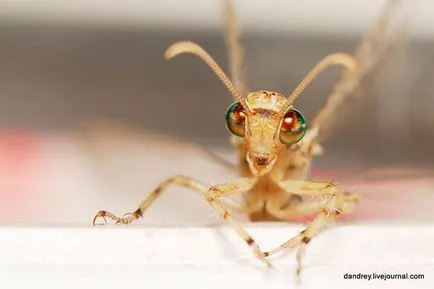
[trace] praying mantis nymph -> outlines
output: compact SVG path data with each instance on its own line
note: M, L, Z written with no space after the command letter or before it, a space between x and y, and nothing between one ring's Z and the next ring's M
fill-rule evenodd
M289 248L297 248L297 273L300 273L302 254L307 244L321 231L338 217L351 211L360 199L357 193L345 191L331 182L319 182L307 180L312 157L321 154L322 149L318 142L319 137L323 132L323 125L333 117L334 113L346 97L351 93L387 50L390 43L380 44L384 32L388 15L396 1L391 1L370 32L363 38L354 54L336 53L328 55L313 68L289 96L276 92L262 90L248 93L244 79L244 53L230 0L226 0L225 5L227 32L227 40L233 82L207 52L195 42L183 41L175 43L166 50L165 57L170 59L180 54L192 54L203 60L213 71L234 97L235 101L228 108L225 116L227 129L232 135L232 142L238 153L240 170L242 177L236 181L217 185L209 186L191 177L179 175L164 180L150 193L134 212L120 217L106 211L98 211L93 220L93 224L99 218L109 218L120 224L128 224L140 218L169 185L178 185L188 188L202 196L223 220L227 221L253 251L255 256L269 265L267 257ZM274 249L266 252L261 250L259 246L249 234L233 217L234 213L247 214L252 221L286 220L314 214L315 218L302 232ZM303 115L295 106L296 101L306 87L325 69L336 65L344 67L344 72L327 99L326 105L308 125ZM245 203L236 205L228 202L225 197L244 193ZM306 198L313 197L307 202Z

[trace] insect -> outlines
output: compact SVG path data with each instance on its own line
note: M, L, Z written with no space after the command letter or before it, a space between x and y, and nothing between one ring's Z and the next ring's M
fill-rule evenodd
M297 274L301 272L302 256L306 246L314 237L339 216L352 211L359 199L358 193L344 191L332 182L320 182L307 180L313 156L321 154L322 149L318 142L320 137L327 132L326 126L344 99L358 86L362 79L379 60L388 49L388 45L381 45L379 41L384 31L389 12L397 1L392 1L373 28L362 40L354 55L343 53L335 53L327 56L317 64L288 96L277 92L263 90L248 93L244 75L244 53L230 0L225 2L227 30L227 42L231 67L232 81L208 53L195 42L183 41L175 43L166 50L165 57L170 59L181 54L192 54L203 60L212 70L233 96L235 101L228 107L225 117L227 130L232 134L232 142L238 153L239 165L242 178L232 182L209 186L191 177L179 175L164 180L149 194L134 212L119 217L107 211L98 211L93 220L93 224L99 218L109 218L120 224L128 224L142 217L144 213L170 185L183 186L200 195L236 232L252 249L257 258L269 265L268 257L286 249L297 248ZM247 214L252 221L288 220L297 217L315 214L315 218L302 232L270 251L263 251L250 235L233 217L234 213ZM295 107L295 101L309 84L322 72L329 67L337 65L346 68L327 100L326 104L308 126L303 114ZM245 203L235 205L224 198L240 194L245 197Z

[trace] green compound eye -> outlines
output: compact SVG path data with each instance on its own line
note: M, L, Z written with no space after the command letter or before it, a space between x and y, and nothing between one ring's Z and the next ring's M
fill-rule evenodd
M282 121L279 134L280 141L284 144L289 145L295 144L301 140L305 134L307 130L307 126L304 118L302 114L298 110L294 109L290 109L285 115Z
M229 131L233 134L240 137L243 137L245 132L245 116L244 109L240 102L233 102L235 103L231 104L227 110L226 115L226 126Z

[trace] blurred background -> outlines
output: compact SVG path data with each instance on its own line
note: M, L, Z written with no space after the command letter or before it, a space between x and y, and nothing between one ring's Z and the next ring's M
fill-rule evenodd
M223 35L222 1L80 0L0 1L0 222L89 223L97 210L104 209L120 214L134 210L140 201L163 179L179 173L193 176L205 182L214 184L237 178L237 174L214 162L202 148L212 150L235 164L235 159L224 124L224 114L233 99L214 74L198 58L183 56L168 62L163 57L165 49L176 40L192 40L200 44L228 71L227 55ZM369 187L364 190L381 198L381 202L371 198L361 216L367 218L404 216L428 218L434 194L433 168L434 136L433 98L434 20L431 16L434 9L432 1L404 1L393 19L397 27L405 26L406 32L398 46L365 81L358 97L345 106L331 136L323 143L326 154L314 160L315 171L323 178L336 179L344 172L378 168L376 188ZM386 1L346 1L342 0L314 1L260 1L235 0L238 21L243 31L246 46L247 78L250 91L265 89L289 94L315 64L328 54L339 51L353 53L358 41L375 21ZM148 221L174 224L207 220L211 211L201 199L183 189L171 189L149 214ZM320 76L296 102L309 121L322 106L341 70L332 68ZM391 199L398 202L396 206L390 204ZM386 173L395 177L383 178Z

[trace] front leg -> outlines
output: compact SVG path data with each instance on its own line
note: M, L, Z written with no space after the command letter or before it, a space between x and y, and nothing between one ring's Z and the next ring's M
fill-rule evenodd
M301 273L301 265L302 255L307 244L328 225L332 222L339 216L352 210L359 199L358 195L354 193L344 192L337 186L332 183L315 182L291 180L279 182L279 186L286 191L296 195L305 196L315 196L321 199L313 201L310 206L305 203L299 204L305 207L307 213L311 213L313 209L316 209L317 214L314 220L308 225L306 229L291 239L285 242L278 247L264 254L270 256L289 248L293 248L298 246L297 257L297 274ZM268 206L269 212L277 217L285 218L285 211L273 206ZM290 207L288 208L287 215L293 214Z
M99 217L103 218L107 217L114 220L118 224L128 224L140 218L143 214L155 201L168 186L172 184L176 184L190 189L202 195L204 198L219 215L223 219L228 222L253 251L257 258L264 262L269 266L271 266L269 262L266 260L265 255L251 236L239 223L235 221L228 211L224 201L219 199L223 197L245 192L251 189L257 180L253 178L245 178L229 183L222 184L209 187L192 178L183 176L175 176L164 181L142 202L137 210L132 213L128 213L123 217L119 217L107 211L99 211L93 219L93 224Z
M192 178L184 176L174 176L163 181L144 199L136 210L132 213L126 213L123 217L119 217L109 212L102 210L98 212L95 216L93 220L94 226L96 221L99 217L104 219L107 217L113 220L118 224L128 224L139 219L143 214L158 198L167 188L169 186L174 184L190 189L195 192L203 195L208 191L208 187L204 185Z

